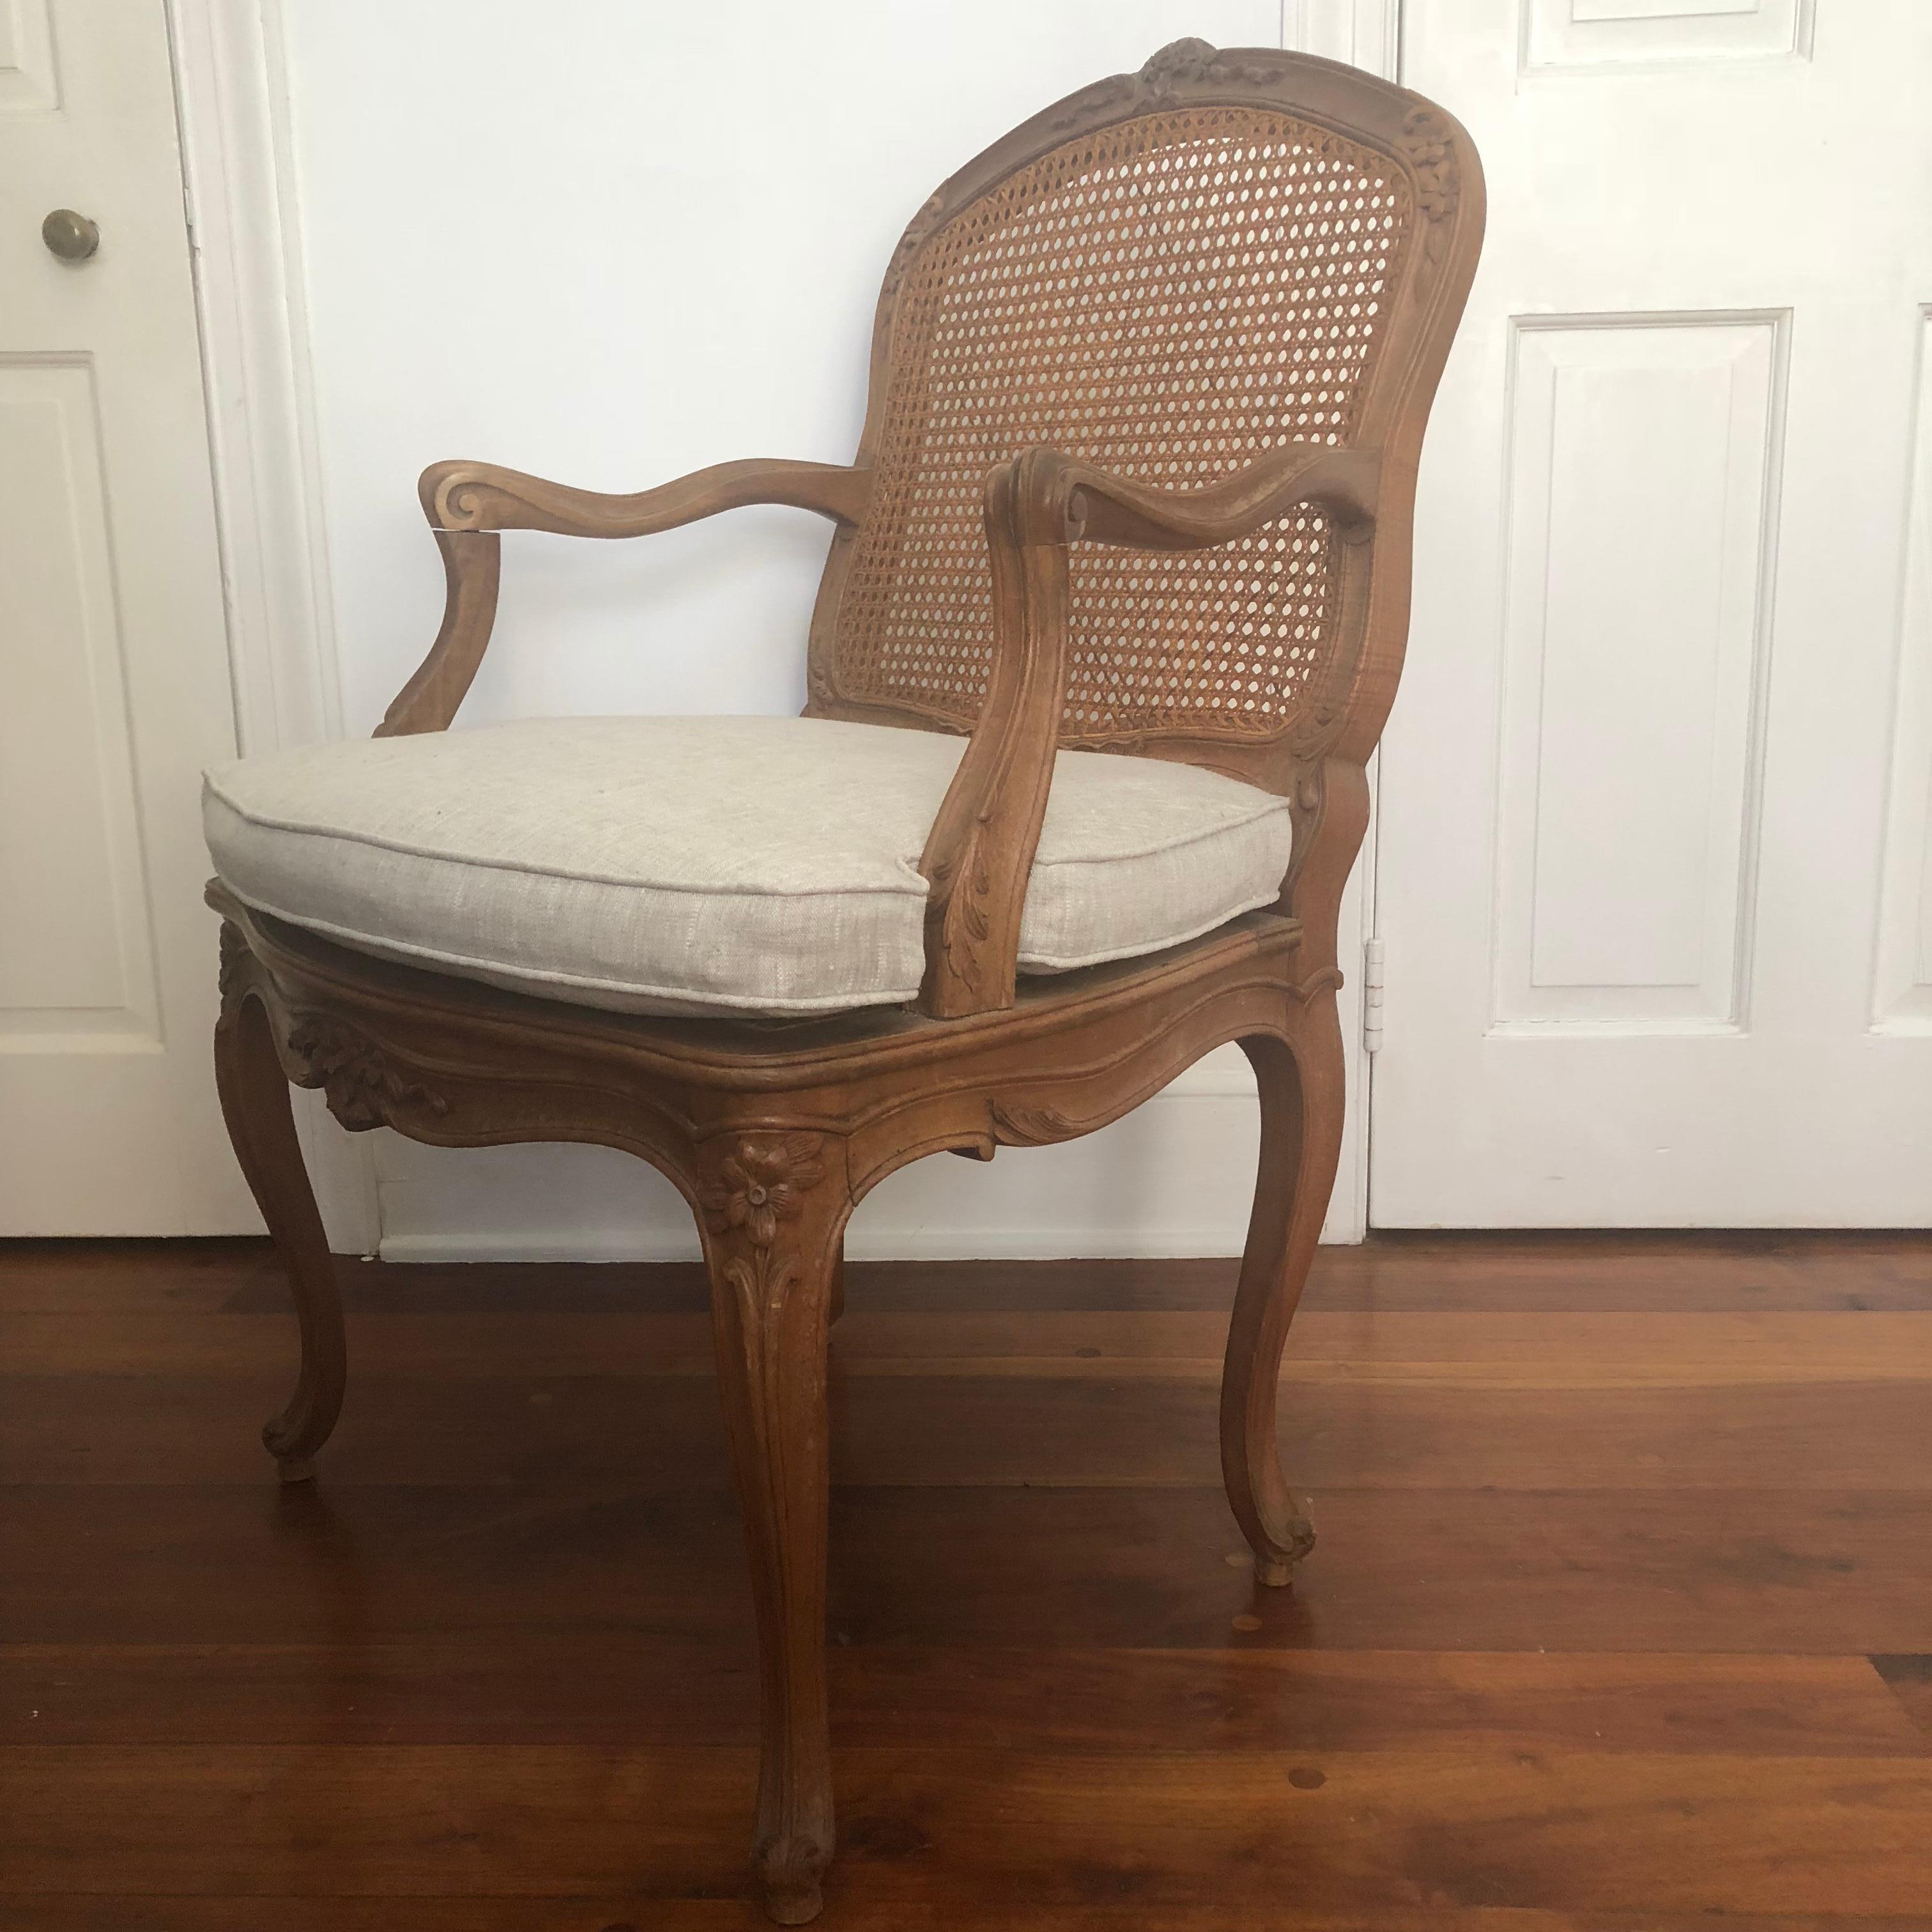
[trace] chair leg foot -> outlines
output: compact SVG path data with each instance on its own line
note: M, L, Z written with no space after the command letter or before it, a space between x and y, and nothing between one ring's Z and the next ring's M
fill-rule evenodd
M774 1848L758 1858L764 1912L776 1923L785 1925L802 1925L817 1918L824 1908L820 1874L830 1857L830 1846L794 1844Z
M1338 1162L1344 1110L1343 1053L1331 994L1307 1013L1305 1029L1294 1047L1268 1036L1242 1042L1256 1071L1262 1113L1262 1142L1256 1190L1228 1339L1221 1399L1221 1458L1230 1505L1255 1554L1256 1580L1267 1587L1283 1587L1316 1540L1313 1526L1289 1489L1280 1464L1276 1430L1278 1383L1284 1345L1324 1217Z
M311 1480L314 1457L327 1441L340 1412L347 1370L343 1321L332 1259L296 1132L288 1083L276 1053L268 1016L260 999L244 992L226 1000L215 1034L215 1069L221 1106L236 1154L290 1277L300 1329L301 1364L296 1389L284 1409L264 1426L262 1437L285 1484Z
M1305 1538L1293 1554L1284 1556L1257 1556L1255 1573L1258 1582L1270 1588L1282 1588L1292 1584L1294 1566L1313 1545L1315 1538L1312 1526L1305 1518L1299 1520L1306 1529Z
M846 1214L844 1145L830 1136L752 1131L723 1136L703 1149L703 1204L718 1365L734 1474L748 1548L759 1636L761 1703L760 1775L753 1858L767 1915L779 1924L806 1924L821 1909L820 1878L834 1849L825 1657L829 1478L826 1355Z

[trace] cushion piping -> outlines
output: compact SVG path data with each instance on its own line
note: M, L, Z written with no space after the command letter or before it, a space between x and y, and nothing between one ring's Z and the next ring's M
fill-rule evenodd
M928 897L929 888L923 876L915 871L904 886L835 885L817 886L698 884L572 869L563 866L460 856L454 853L338 826L301 823L260 813L238 803L208 776L204 775L204 789L238 818L257 828L304 836L337 839L449 865L622 887L718 896L800 898L813 896L868 895ZM1166 840L1113 853L1065 854L1036 861L1035 869L1080 865L1111 865L1121 861L1156 856L1228 835L1291 809L1287 801L1269 794L1267 802L1216 825L1191 830Z
M295 926L336 938L356 950L384 957L400 955L442 963L464 977L511 978L539 986L569 985L598 992L692 1006L709 1006L758 1014L776 1011L835 1012L868 1006L902 1004L916 998L918 991L836 994L808 998L734 994L652 986L638 981L612 980L555 970L538 969L431 948L410 941L371 935L334 922L287 912L226 881L230 890L252 908Z
M922 876L914 873L912 882L900 886L844 884L783 887L691 884L572 869L563 866L459 856L453 853L340 827L302 824L254 812L236 802L205 774L204 789L236 817L252 826L283 834L356 844L448 866L627 889L687 893L706 897L782 898L871 896L926 898L930 890Z
M908 1004L917 998L919 990L835 994L811 998L734 995L682 988L672 988L483 959L387 937L379 938L334 922L292 914L230 883L230 889L252 908L294 926L326 934L362 952L436 962L466 978L512 979L536 986L568 986L676 1004L767 1015L774 1012L832 1013L875 1006ZM1126 958L1152 958L1218 928L1236 918L1276 902L1276 894L1262 895L1150 946L1134 944L1065 959L1022 951L1018 964L1042 976L1054 975Z

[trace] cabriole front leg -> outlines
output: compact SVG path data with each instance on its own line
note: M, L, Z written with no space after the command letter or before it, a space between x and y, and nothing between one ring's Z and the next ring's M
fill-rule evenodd
M1285 1344L1326 1213L1339 1160L1344 1112L1344 1058L1333 991L1320 992L1301 1015L1296 1045L1261 1036L1241 1041L1258 1077L1262 1126L1257 1186L1228 1342L1221 1400L1220 1438L1223 1474L1232 1508L1255 1553L1257 1577L1270 1586L1288 1583L1292 1567L1312 1546L1315 1531L1290 1492L1280 1464L1276 1430L1278 1383Z
M718 1370L736 1483L748 1551L759 1636L761 1698L760 1778L753 1852L768 1915L782 1924L805 1924L821 1910L820 1878L834 1846L825 1664L826 1575L829 1489L826 1354L849 1199L843 1142L820 1133L752 1130L720 1136L701 1149L702 1207Z
M224 1000L214 1036L215 1069L220 1105L236 1156L290 1278L299 1324L301 1360L298 1386L285 1408L266 1425L262 1435L285 1483L306 1481L314 1475L313 1458L327 1440L339 1415L346 1379L346 1349L340 1305L328 1247L295 1130L289 1084L277 1054L268 1015L260 996L239 983L244 948L230 927L223 934Z

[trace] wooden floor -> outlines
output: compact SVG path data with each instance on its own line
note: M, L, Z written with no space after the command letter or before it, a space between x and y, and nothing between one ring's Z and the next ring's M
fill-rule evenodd
M833 1694L842 1845L823 1924L856 1932L1858 1932L1932 1928L1932 1242L1915 1238L1407 1238L1324 1253L1290 1348L1286 1449L1322 1537L1293 1592L1258 1589L1218 1486L1213 1406L1233 1268L1224 1262L855 1265L836 1336ZM290 1381L293 1328L265 1249L223 1244L0 1246L0 1917L12 1932L704 1932L757 1924L745 1885L755 1718L747 1592L694 1270L349 1267L352 1370L349 1408L314 1490L279 1491L256 1431Z

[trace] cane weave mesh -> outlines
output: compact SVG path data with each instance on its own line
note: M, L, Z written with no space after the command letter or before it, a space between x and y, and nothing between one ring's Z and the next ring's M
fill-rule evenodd
M992 464L1042 443L1132 478L1182 490L1202 488L1286 441L1350 442L1375 364L1412 213L1406 178L1387 158L1328 131L1256 106L1212 106L1148 114L1072 140L996 184L927 238L907 269L896 306L872 501L841 603L834 664L842 694L970 728L983 703L993 646L991 576L982 518L983 478ZM1310 510L1208 551L1156 553L1075 544L1064 742L1178 728L1268 737L1284 730L1332 644L1337 584L1328 520Z

